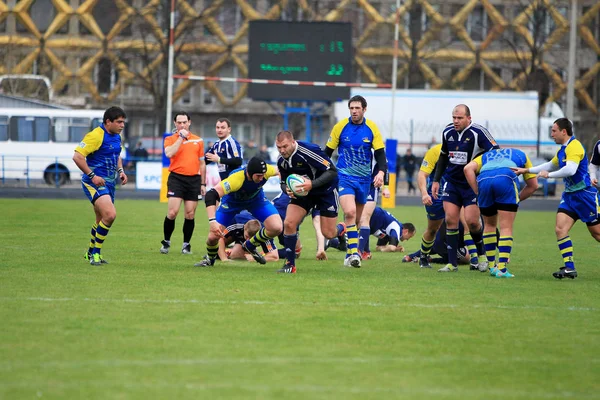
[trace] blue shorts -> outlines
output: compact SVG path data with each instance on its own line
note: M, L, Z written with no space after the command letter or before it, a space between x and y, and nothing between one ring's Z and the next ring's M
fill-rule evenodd
M246 210L262 223L269 217L272 215L278 215L278 212L274 205L264 196L262 199L258 198L249 203L227 203L226 201L222 201L216 212L215 218L223 226L228 227L234 223L236 215L241 213L241 211Z
M309 195L302 197L291 198L290 203L301 207L306 210L307 215L312 210L319 210L319 215L325 217L336 218L338 215L338 196L337 189L332 189L326 193L318 195Z
M516 179L505 175L498 175L491 177L487 177L483 179L478 179L478 186L479 190L478 199L478 204L483 214L488 216L495 215L498 210L512 211L517 212L519 201L519 190Z
M84 194L85 194L93 205L100 196L106 195L110 195L112 203L114 203L115 197L115 184L106 183L105 186L97 187L89 180L82 180L82 186Z
M381 189L379 188L375 188L373 184L371 184L370 187L369 192L367 197L367 201L369 202L373 201L373 202L377 203L378 198L381 191Z
M350 195L355 195L355 202L358 204L366 204L370 186L370 182L366 181L362 182L356 179L350 178L352 177L340 176L338 185L339 189L339 196Z
M446 181L441 189L441 197L442 201L447 202L457 205L459 207L466 207L472 205L477 205L477 196L468 184L458 184Z
M445 218L445 213L443 207L443 202L438 196L438 199L434 199L432 196L432 205L428 206L425 206L426 211L428 220L440 220Z
M594 225L598 223L600 211L599 201L597 191L595 188L589 187L588 188L574 192L563 192L560 204L559 203L558 212L563 212L570 216L575 220L579 219L583 222L590 225Z

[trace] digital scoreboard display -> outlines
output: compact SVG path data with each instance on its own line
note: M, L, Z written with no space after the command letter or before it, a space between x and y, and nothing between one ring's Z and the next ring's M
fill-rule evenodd
M352 50L352 29L350 23L325 22L297 22L262 20L252 20L249 24L248 74L251 79L285 80L331 82L351 82ZM350 88L346 87L269 84L250 83L248 94L250 98L260 100L319 100L332 101L348 99L350 94Z

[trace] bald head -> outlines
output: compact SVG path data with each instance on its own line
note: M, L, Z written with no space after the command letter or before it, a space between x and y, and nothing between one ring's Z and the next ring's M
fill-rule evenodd
M471 124L471 117L470 110L468 106L464 104L460 104L455 106L452 113L453 125L456 131L461 132L467 127Z

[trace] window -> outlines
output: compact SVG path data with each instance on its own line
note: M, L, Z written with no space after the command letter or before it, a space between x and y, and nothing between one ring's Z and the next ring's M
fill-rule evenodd
M108 58L101 58L95 68L95 75L96 85L99 93L106 94L110 92L115 86L118 80L118 71L112 64L111 60Z
M145 120L141 122L141 135L139 136L146 137L154 137L155 135L155 125L154 121L146 120Z
M253 135L252 124L243 123L242 124L238 124L237 127L235 136L239 143L245 142L251 140L255 140L253 139ZM214 125L213 128L214 130Z
M121 12L120 10L116 5L114 1L109 1L105 0L97 2L92 12L94 19L101 30L106 36L111 31L115 23L119 20ZM131 24L128 24L118 35L131 36Z
M277 133L281 130L281 126L276 124L266 124L263 129L264 135L265 144L270 147L274 146L275 140Z
M54 122L54 142L74 142L76 143L81 142L86 133L90 132L90 120L86 118L68 118L56 118Z
M487 16L485 10L482 6L476 6L469 15L466 24L467 24L466 28L472 40L479 42L484 40L487 35Z
M11 140L16 141L27 141L48 142L50 138L51 126L49 117L13 117L10 119L11 135Z
M0 141L4 141L8 140L8 117L6 116L0 116Z

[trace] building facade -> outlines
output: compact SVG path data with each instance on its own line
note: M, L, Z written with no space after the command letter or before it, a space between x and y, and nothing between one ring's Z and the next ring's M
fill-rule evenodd
M542 103L555 101L564 107L567 85L570 18L570 1L530 0L404 0L396 11L396 0L313 0L176 0L175 74L242 78L247 76L248 21L255 19L280 19L292 21L352 21L354 52L353 74L355 82L391 83L394 48L394 21L399 17L398 87L467 90L538 90ZM166 70L169 36L169 0L0 0L0 74L34 74L48 77L52 85L52 101L71 107L102 108L112 104L123 105L130 118L129 137L159 135L165 107ZM173 109L190 112L194 130L208 139L214 137L214 122L218 116L228 116L234 123L234 134L242 141L271 144L275 133L282 128L283 103L254 101L246 97L247 84L238 82L198 82L178 79L175 83ZM579 0L577 12L577 44L575 120L583 131L598 128L600 103L600 3L596 0ZM312 128L317 142L324 140L331 123L327 106L303 104L316 110ZM304 117L292 121L294 129L303 129ZM7 93L9 87L3 84L0 89Z

